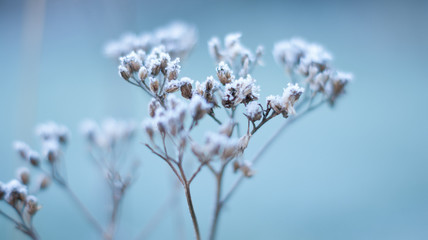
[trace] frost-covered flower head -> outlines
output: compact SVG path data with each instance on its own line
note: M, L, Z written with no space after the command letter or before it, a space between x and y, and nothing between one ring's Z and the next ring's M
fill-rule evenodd
M259 97L260 87L254 83L257 81L248 74L245 78L241 78L234 80L230 83L226 84L223 96L222 101L223 106L227 108L231 108L241 103L246 104L250 103L250 102L258 99Z
M290 40L286 40L278 42L274 46L273 55L275 59L278 63L283 65L289 73L298 70L305 75L309 74L309 68L312 66L316 67L320 70L325 69L328 64L332 59L332 55L321 46L317 44L312 43L308 43L302 39L298 38L293 38Z
M240 75L238 76L244 77L251 72L251 71L257 64L261 64L261 58L263 54L263 47L259 46L256 50L254 54L241 43L241 33L231 33L226 35L224 41L224 47L222 47L220 41L217 37L214 37L208 42L208 46L211 57L218 63L225 62L231 66Z
M95 146L102 149L109 150L113 147L120 142L124 142L128 141L133 138L136 131L136 126L135 122L131 121L115 120L117 119L109 118L104 120L100 125L94 121L89 119L82 122L80 126L81 132L85 137L91 145Z
M45 123L39 124L36 128L36 135L40 137L43 141L55 141L61 144L66 144L69 139L70 134L68 129L66 126L58 124L54 122L47 122Z
M149 105L149 111L154 111L153 116L143 122L143 127L150 138L154 138L153 137L154 132L158 132L162 134L170 133L173 137L178 135L185 131L184 127L184 123L187 113L188 105L173 95L168 95L166 99L165 107L159 106L153 106L153 100Z
M17 169L16 174L17 179L23 184L26 185L28 185L30 180L30 172L28 168L24 167L21 167Z
M210 132L206 133L205 137L205 141L203 145L197 143L193 143L191 147L193 153L196 157L202 161L207 161L211 160L216 156L223 160L228 160L235 157L239 153L238 149L239 143L238 139L225 134L221 132Z
M304 89L298 86L298 84L293 85L289 83L287 88L284 89L283 94L282 96L268 96L266 99L268 107L269 108L273 109L277 114L282 114L284 118L286 118L290 115L295 114L294 105L296 101L300 98L304 91Z
M215 98L214 93L218 90L220 85L218 81L216 80L211 76L208 76L205 82L200 83L198 80L195 84L195 89L193 93L193 95L198 95L204 98L208 103L212 103L214 105L212 106L217 106L217 102Z
M197 31L194 26L181 22L177 21L171 23L152 32L146 32L138 35L133 33L124 34L120 39L107 43L104 49L104 52L107 57L116 58L123 56L133 51L143 50L145 52L150 52L155 47L161 45L165 46L167 54L174 58L185 58L190 53L197 41Z
M330 77L330 81L328 81L325 87L325 92L328 98L330 104L333 105L338 97L345 92L345 87L349 82L353 80L353 76L351 73L339 72L334 72Z
M14 179L9 182L8 183L3 185L4 196L4 200L10 204L10 205L15 206L19 201L23 202L26 200L28 189L27 191L27 187L15 179Z
M245 117L246 115L248 119L253 122L256 121L260 120L262 115L262 109L260 105L257 101L252 101L246 105L245 112Z

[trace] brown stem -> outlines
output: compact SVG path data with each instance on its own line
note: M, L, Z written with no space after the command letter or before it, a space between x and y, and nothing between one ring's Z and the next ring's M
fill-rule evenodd
M60 184L63 188L70 196L71 198L79 208L84 214L88 221L105 237L106 235L105 230L104 232L103 228L93 216L80 200L75 193L71 190L67 184L63 184L63 185Z
M189 211L191 216L195 233L196 237L196 240L200 240L200 233L196 215L194 209L191 195L190 190L190 186L187 184L185 184L184 187L185 193Z
M178 167L180 171L182 179L184 184L183 185L187 202L190 215L191 215L193 225L196 237L196 240L200 240L201 239L200 234L199 227L196 215L194 209L191 195L190 190L190 184L187 179L186 177L181 163L182 163L182 159L180 156Z
M221 200L222 180L223 180L224 166L216 176L216 193L215 206L213 218L211 224L210 232L209 236L209 240L214 240L216 236L216 232L217 232L219 218L223 204Z

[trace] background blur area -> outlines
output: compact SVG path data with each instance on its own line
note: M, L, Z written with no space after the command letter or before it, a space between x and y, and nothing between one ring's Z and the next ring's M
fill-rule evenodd
M78 131L79 122L87 118L101 120L108 117L141 121L147 114L146 108L148 99L142 92L121 80L117 73L117 62L102 55L104 43L128 31L147 32L178 18L196 25L199 30L199 41L191 56L183 63L181 75L200 80L215 74L215 66L208 53L206 42L213 36L223 37L230 32L238 31L243 33L242 42L253 50L260 43L266 47L265 66L257 68L253 74L261 86L263 97L272 94L280 94L287 81L282 69L274 62L271 52L276 41L297 36L322 44L333 53L336 68L354 73L356 81L349 85L348 94L341 98L334 110L324 107L310 114L286 131L264 156L263 160L256 167L257 174L239 189L221 217L218 239L294 239L299 240L338 239L406 239L417 240L428 239L428 161L427 128L428 52L428 1L301 1L297 2L279 1L86 1L82 0L60 1L39 0L17 1L2 0L0 4L0 111L0 181L6 182L14 177L16 167L23 165L11 147L13 140L22 139L36 147L37 142L33 128L37 123L52 120L71 127L72 140L66 154L69 179L73 188L98 219L107 222L108 194L101 194L106 189L99 174L85 152L84 142ZM166 165L137 143L138 156L142 161L139 180L126 197L117 239L130 239L138 233L169 194L171 179ZM97 239L97 235L59 188L53 187L38 196L43 208L35 217L35 223L43 239ZM214 179L204 171L192 187L195 204L203 235L207 234L213 206ZM152 234L152 239L176 239L177 235L175 214L171 213ZM247 155L251 156L282 122L279 117L252 140ZM25 239L10 223L0 217L0 239ZM186 236L191 239L193 233L184 200L180 199Z

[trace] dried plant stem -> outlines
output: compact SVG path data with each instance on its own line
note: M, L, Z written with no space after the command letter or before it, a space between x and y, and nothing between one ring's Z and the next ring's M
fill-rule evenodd
M219 218L223 204L223 202L221 199L222 187L222 183L224 172L224 171L226 164L223 164L221 169L219 172L215 174L216 180L216 189L215 206L213 218L211 224L209 236L209 240L214 240L216 235Z
M109 240L114 239L114 234L115 236L117 217L118 213L122 197L120 196L113 196L113 207L110 222L108 230L108 232L105 238Z
M40 238L39 237L32 224L30 220L29 225L28 227L27 224L24 220L24 219L20 210L15 208L16 211L21 221L21 222L18 221L4 212L0 210L0 215L4 216L7 219L15 224L17 229L18 229L29 237L34 240L38 240Z
M193 203L190 191L190 183L186 178L182 165L182 161L180 161L178 165L179 171L180 169L181 176L183 180L183 185L185 193L186 199L188 206L189 212L191 216L194 229L196 237L197 240L201 240L199 227L196 215L194 210Z
M177 195L179 189L174 189L169 197L162 205L153 216L149 221L149 223L145 225L143 229L137 237L136 239L139 240L147 239L151 233L161 221L165 216L168 212L169 208L177 204Z
M193 226L195 233L196 239L201 240L199 227L196 215L194 208L190 190L190 186L191 180L193 180L200 171L201 166L192 176L190 180L188 180L184 171L183 166L183 153L184 155L183 149L178 149L178 161L170 157L168 154L165 141L165 135L162 136L163 148L164 153L160 148L155 145L159 152L154 149L147 144L145 144L152 152L164 160L173 171L182 185L184 189L186 199L188 206L189 212L192 219Z
M63 184L59 184L69 195L74 203L75 203L84 215L86 218L96 230L100 232L100 234L104 237L108 236L101 225L93 216L85 206L80 200L71 188L65 183L61 183Z

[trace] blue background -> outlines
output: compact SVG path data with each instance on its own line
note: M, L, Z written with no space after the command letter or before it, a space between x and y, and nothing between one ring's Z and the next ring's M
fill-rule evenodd
M70 126L73 140L67 150L66 159L71 186L100 221L107 224L109 200L102 178L85 153L85 145L78 133L79 122L87 117L101 120L107 117L141 120L146 116L147 97L119 78L115 61L102 57L102 47L108 40L118 38L123 32L151 30L178 18L194 24L199 28L199 40L192 55L183 63L181 75L204 81L206 76L215 74L213 61L209 56L206 43L213 35L221 37L230 32L239 31L243 33L243 43L253 49L260 43L266 47L265 66L256 69L253 75L261 86L263 96L280 93L287 80L282 70L273 60L271 53L275 41L297 36L320 43L333 53L336 68L353 72L356 79L334 109L324 107L310 114L287 130L273 145L256 168L257 174L243 185L226 207L221 218L218 239L294 239L299 240L332 239L428 239L428 146L427 142L428 38L428 1L192 1L91 1L77 0L65 1L0 1L0 181L6 182L14 177L15 168L22 165L11 146L13 140L22 139L37 147L33 128L37 123L52 120ZM140 133L133 155L142 160L139 179L125 199L117 239L133 239L170 194L172 178L169 169L138 143L145 140ZM35 224L43 239L97 239L97 235L58 187L54 186L38 196L43 208L35 217ZM192 189L203 236L207 235L214 197L214 182L208 171L203 171ZM151 239L176 239L180 235L177 226L185 226L185 238L192 239L192 228L181 192L178 209L172 210L152 234ZM250 143L247 156L251 156L282 122L278 117ZM26 239L8 222L0 217L0 239ZM227 177L226 184L232 184L232 177ZM207 121L204 126L211 127L212 122Z

